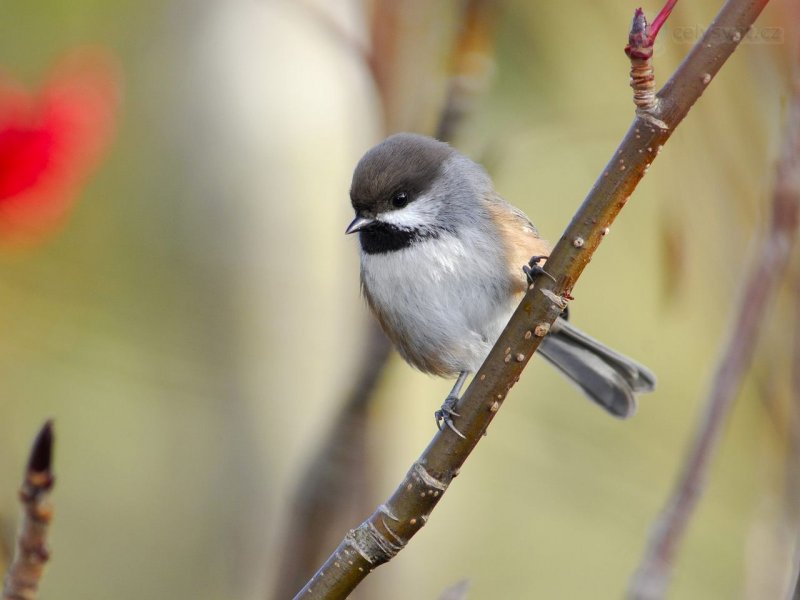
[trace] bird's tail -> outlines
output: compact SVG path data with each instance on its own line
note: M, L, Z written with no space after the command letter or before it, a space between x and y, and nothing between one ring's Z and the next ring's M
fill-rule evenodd
M559 318L539 347L539 352L550 362L583 390L586 395L614 416L625 418L632 416L636 410L635 393L652 391L655 386L655 377L652 372L642 365L616 352L569 324L566 320Z

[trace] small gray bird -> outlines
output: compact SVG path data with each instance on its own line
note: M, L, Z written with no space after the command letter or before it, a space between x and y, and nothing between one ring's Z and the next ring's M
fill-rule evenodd
M486 170L445 143L421 135L402 133L391 136L367 152L356 166L349 195L356 214L345 233L359 233L362 292L381 326L406 361L423 372L458 379L435 418L440 428L446 425L461 436L453 421L457 399L468 375L477 371L521 300L533 271L542 271L537 262L548 255L550 248L524 213L497 195ZM653 391L656 379L647 368L603 345L559 317L539 348L541 354L587 394L592 400L616 417L630 417L636 410L635 392Z

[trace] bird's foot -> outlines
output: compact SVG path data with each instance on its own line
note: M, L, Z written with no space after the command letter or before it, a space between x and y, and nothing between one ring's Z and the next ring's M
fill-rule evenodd
M456 428L453 422L453 417L459 417L460 415L454 410L459 397L452 395L448 395L440 409L435 412L435 417L437 426L441 432L446 427L448 427L462 439L466 439L464 435Z
M522 268L527 278L529 285L533 284L534 280L537 275L543 275L549 278L553 281L556 282L555 278L547 272L538 263L549 258L546 256L534 256L529 260L528 264L523 266Z

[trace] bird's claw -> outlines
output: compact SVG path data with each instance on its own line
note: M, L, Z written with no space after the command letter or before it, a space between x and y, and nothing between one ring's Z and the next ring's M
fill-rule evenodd
M467 439L454 425L452 417L459 417L460 415L454 410L458 399L456 396L448 396L445 400L440 409L435 412L435 417L437 426L440 431L443 431L445 427L449 427L453 432L463 439Z
M534 278L538 275L543 275L549 278L556 283L556 279L546 271L545 271L543 267L539 266L539 262L548 258L547 256L534 256L529 260L528 264L523 266L522 269L526 276L529 284L533 284Z

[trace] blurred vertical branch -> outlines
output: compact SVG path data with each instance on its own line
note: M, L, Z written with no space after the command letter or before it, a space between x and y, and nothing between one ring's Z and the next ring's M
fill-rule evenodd
M30 455L24 479L19 494L24 509L17 539L17 546L14 558L5 577L3 592L3 600L35 600L38 594L38 588L49 554L46 543L49 524L52 518L52 507L49 500L49 496L54 480L51 468L52 458L53 434L52 422L48 421L41 429L34 442Z
M794 530L795 542L793 558L794 562L791 582L793 592L791 598L800 600L800 263L795 259L793 283L794 317L793 345L792 350L790 390L790 400L788 424L788 447L786 463L786 479L785 508L786 520Z
M6 518L0 515L0 572L4 573L6 571L11 559L13 539L13 534L11 531L10 524Z
M383 121L386 132L390 132L392 128L392 114L398 112L393 100L392 92L394 73L394 56L397 51L399 30L398 23L398 11L402 10L401 3L390 0L377 0L373 5L373 11L370 23L370 50L367 56L367 64L380 100L380 104L383 110Z
M473 108L477 97L486 91L495 67L494 54L495 31L500 8L500 0L468 0L464 9L460 34L457 38L452 58L451 73L444 107L442 109L435 136L442 141L452 141L460 125Z
M800 215L800 78L796 78L787 121L786 136L781 158L777 167L768 227L761 240L749 272L743 280L737 309L711 384L711 388L681 474L665 507L655 522L642 560L630 583L629 597L637 599L658 599L665 595L673 567L673 562L697 503L707 482L710 463L718 447L722 430L752 359L762 323L783 278L795 243ZM795 393L800 382L795 381Z
M390 355L391 345L374 320L369 319L360 369L325 439L307 468L295 492L283 546L284 556L273 598L291 597L315 571L319 563L345 530L369 511L366 451L367 412L379 379ZM475 103L476 98L487 86L493 70L494 31L500 5L499 0L469 0L464 2L456 24L459 29L452 52L447 94L437 125L437 137L444 141L451 141ZM389 130L394 108L390 91L393 80L394 53L397 49L397 21L399 6L392 0L383 0L376 3L371 24L372 49L366 53L326 16L311 6L307 6L326 28L364 60L373 78L383 108L385 126Z
M326 437L308 466L294 494L282 549L283 559L273 594L274 598L290 598L314 570L326 548L335 543L340 530L348 528L360 512L367 489L366 439L368 408L376 386L390 353L390 346L382 331L371 324L360 370Z
M790 582L792 591L791 598L796 599L800 598L800 265L795 265L793 281L794 321L790 384L788 419L788 444L785 473L784 521L794 529L793 563Z

